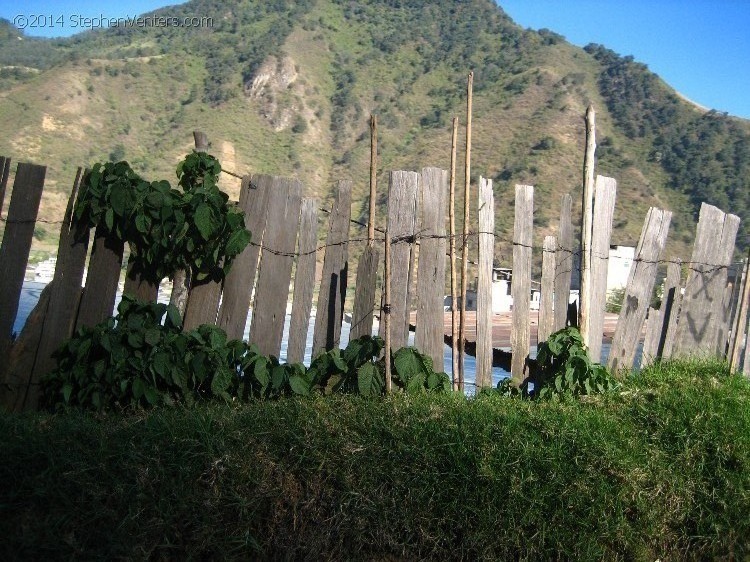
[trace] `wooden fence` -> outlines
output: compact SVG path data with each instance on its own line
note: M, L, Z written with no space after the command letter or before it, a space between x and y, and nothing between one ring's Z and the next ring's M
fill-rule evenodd
M262 175L244 176L239 202L254 237L222 284L211 280L190 286L183 315L186 330L203 323L216 323L233 338L241 338L251 309L249 338L264 354L280 355L287 303L292 302L287 355L290 361L301 361L311 317L315 281L319 278L313 337L313 354L339 345L350 273L351 181L339 181L324 243L318 241L319 204L302 196L303 188L298 180ZM663 255L671 218L669 210L649 209L636 251L607 365L616 372L632 369L643 330L643 364L677 355L708 354L727 358L736 370L750 371L750 362L743 352L746 347L749 291L747 262L741 282L728 277L740 219L704 203L701 209L691 261L666 260ZM19 335L12 334L45 178L45 167L31 164L17 165L0 253L0 347L8 359L0 366L1 401L9 411L37 408L40 377L55 366L50 354L79 327L94 325L112 316L123 259L123 245L72 221L71 216L82 174L79 169L62 223L55 274ZM443 366L445 345L452 337L444 331L443 295L446 282L448 171L427 167L419 172L397 171L389 172L387 227L390 247L390 295L378 298L377 271L383 269L372 230L356 275L351 335L372 334L373 317L389 316L391 348L406 346L411 314L415 310L415 344L431 356L437 369ZM539 342L571 321L568 308L574 254L569 194L562 198L558 237L546 237L542 247L533 246L534 186L517 185L513 245L511 376L519 384L530 376L530 303L533 253L540 252L542 262ZM601 354L608 256L616 196L616 180L598 175L593 181L588 264L589 272L587 305L588 344L595 359ZM480 178L477 200L479 228L468 236L478 239L476 339L477 387L492 385L491 369L498 352L492 348L492 287L495 210L492 181ZM668 266L661 309L649 308L659 264ZM156 289L128 274L123 292L154 300ZM10 166L9 158L0 158L0 196L4 194ZM195 133L197 149L207 146L205 135ZM176 281L172 299L179 303L180 291ZM89 272L81 290L86 258ZM318 257L322 253L322 270L317 276Z

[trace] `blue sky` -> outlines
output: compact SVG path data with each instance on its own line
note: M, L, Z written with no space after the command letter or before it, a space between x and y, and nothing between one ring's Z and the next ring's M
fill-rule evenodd
M565 36L568 41L580 46L593 42L602 44L623 55L632 55L662 77L685 96L702 105L750 119L750 0L499 0L500 5L521 26L537 29L546 27ZM124 0L114 3L97 0L27 0L23 2L0 0L0 16L12 21L17 16L25 16L28 22L33 15L52 16L53 23L48 27L24 30L30 35L69 35L83 29L71 27L71 22L81 16L97 18L134 16L179 1L149 0Z

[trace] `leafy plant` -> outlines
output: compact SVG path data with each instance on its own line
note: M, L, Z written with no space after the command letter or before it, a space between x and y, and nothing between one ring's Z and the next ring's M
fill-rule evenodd
M50 408L73 407L98 411L130 407L143 407L181 403L192 405L200 401L218 399L227 400L276 399L284 396L341 393L377 396L385 392L384 359L378 359L384 345L382 338L367 336L351 341L344 351L336 349L319 354L307 370L301 363L281 364L277 357L261 355L256 346L237 340L228 340L224 331L214 325L202 325L189 332L183 332L179 314L175 306L152 303L141 303L126 294L118 307L118 315L92 328L83 328L57 352L58 367L43 379L44 403ZM412 348L403 348L393 356L394 386L407 392L451 390L447 374L433 372L430 359Z
M147 182L137 175L126 161L95 164L84 178L75 210L76 219L98 229L106 235L129 245L135 271L148 280L156 283L180 269L190 269L194 279L201 280L210 277L219 279L228 272L233 260L250 241L251 233L245 229L243 213L235 206L229 203L227 195L218 189L217 180L222 167L214 157L201 151L187 156L177 167L177 174L182 191L172 188L167 181Z
M539 348L537 356L537 372L534 380L535 388L534 392L541 398L552 398L564 395L585 395L605 393L615 389L618 384L603 365L591 361L582 338L577 328L569 327L552 334Z

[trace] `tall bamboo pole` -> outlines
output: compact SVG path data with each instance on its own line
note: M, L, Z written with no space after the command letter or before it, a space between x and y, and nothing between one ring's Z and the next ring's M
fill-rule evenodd
M463 392L465 373L464 364L465 342L465 325L466 299L468 275L468 244L470 204L471 142L473 75L473 71L468 73L467 90L467 108L465 170L464 201L464 213L462 259L461 296L461 306L459 324L459 390Z
M370 195L369 210L368 233L368 247L372 247L374 243L375 222L376 188L377 176L376 178L377 155L377 120L375 115L370 115L371 146L370 161Z
M591 298L591 249L593 214L594 177L596 141L595 136L595 113L593 105L589 105L586 114L586 144L583 171L581 250L581 268L579 302L579 326L581 335L586 347L590 347L590 320Z
M458 392L459 388L458 380L459 372L458 333L458 317L456 308L457 298L457 294L456 251L455 236L456 232L455 225L455 188L458 118L453 117L453 125L451 147L450 181L449 190L449 212L450 232L449 245L451 272L451 323L452 329L451 333L452 337L452 374L453 390Z
M385 358L385 384L386 394L390 393L392 389L391 368L391 333L390 312L391 274L390 253L391 249L390 232L386 226L385 239L385 247L384 252L385 256L384 273L384 292L382 317L384 322L385 340L385 348L384 352Z

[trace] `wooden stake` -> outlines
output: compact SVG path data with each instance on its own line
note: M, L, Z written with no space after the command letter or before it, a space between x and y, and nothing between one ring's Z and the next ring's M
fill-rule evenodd
M458 118L454 116L452 133L449 196L449 207L450 237L449 241L450 247L451 281L451 308L452 362L452 376L453 390L458 392L459 388L458 380L459 372L458 333L458 317L456 309L458 292L457 287L456 258L455 235L456 237L455 218L455 185Z
M468 243L470 206L471 140L473 77L473 71L468 73L467 94L467 113L466 136L464 203L464 213L462 259L461 296L461 303L459 325L459 390L464 391L464 379L465 371L464 367L466 299L468 275Z
M586 114L586 145L583 170L582 215L581 246L581 269L579 303L579 322L580 332L586 347L590 347L591 341L590 325L591 289L591 248L593 213L595 152L596 148L595 113L593 106L589 105Z
M730 349L730 369L733 371L738 371L740 367L740 358L742 345L745 340L745 331L747 324L748 306L750 303L750 250L748 250L748 257L746 260L743 275L741 295L736 314L732 334L732 345ZM745 349L745 365L750 360L747 348Z
M377 117L371 114L370 119L371 145L370 162L370 192L369 209L368 232L368 247L372 247L374 243L375 221L376 191L376 185L377 179L376 175L377 159Z
M391 370L391 337L390 314L391 273L390 260L391 258L390 253L391 249L390 232L386 227L384 255L385 253L384 276L384 292L382 318L383 318L385 337L385 348L384 352L385 356L385 386L386 394L390 393L392 389Z

